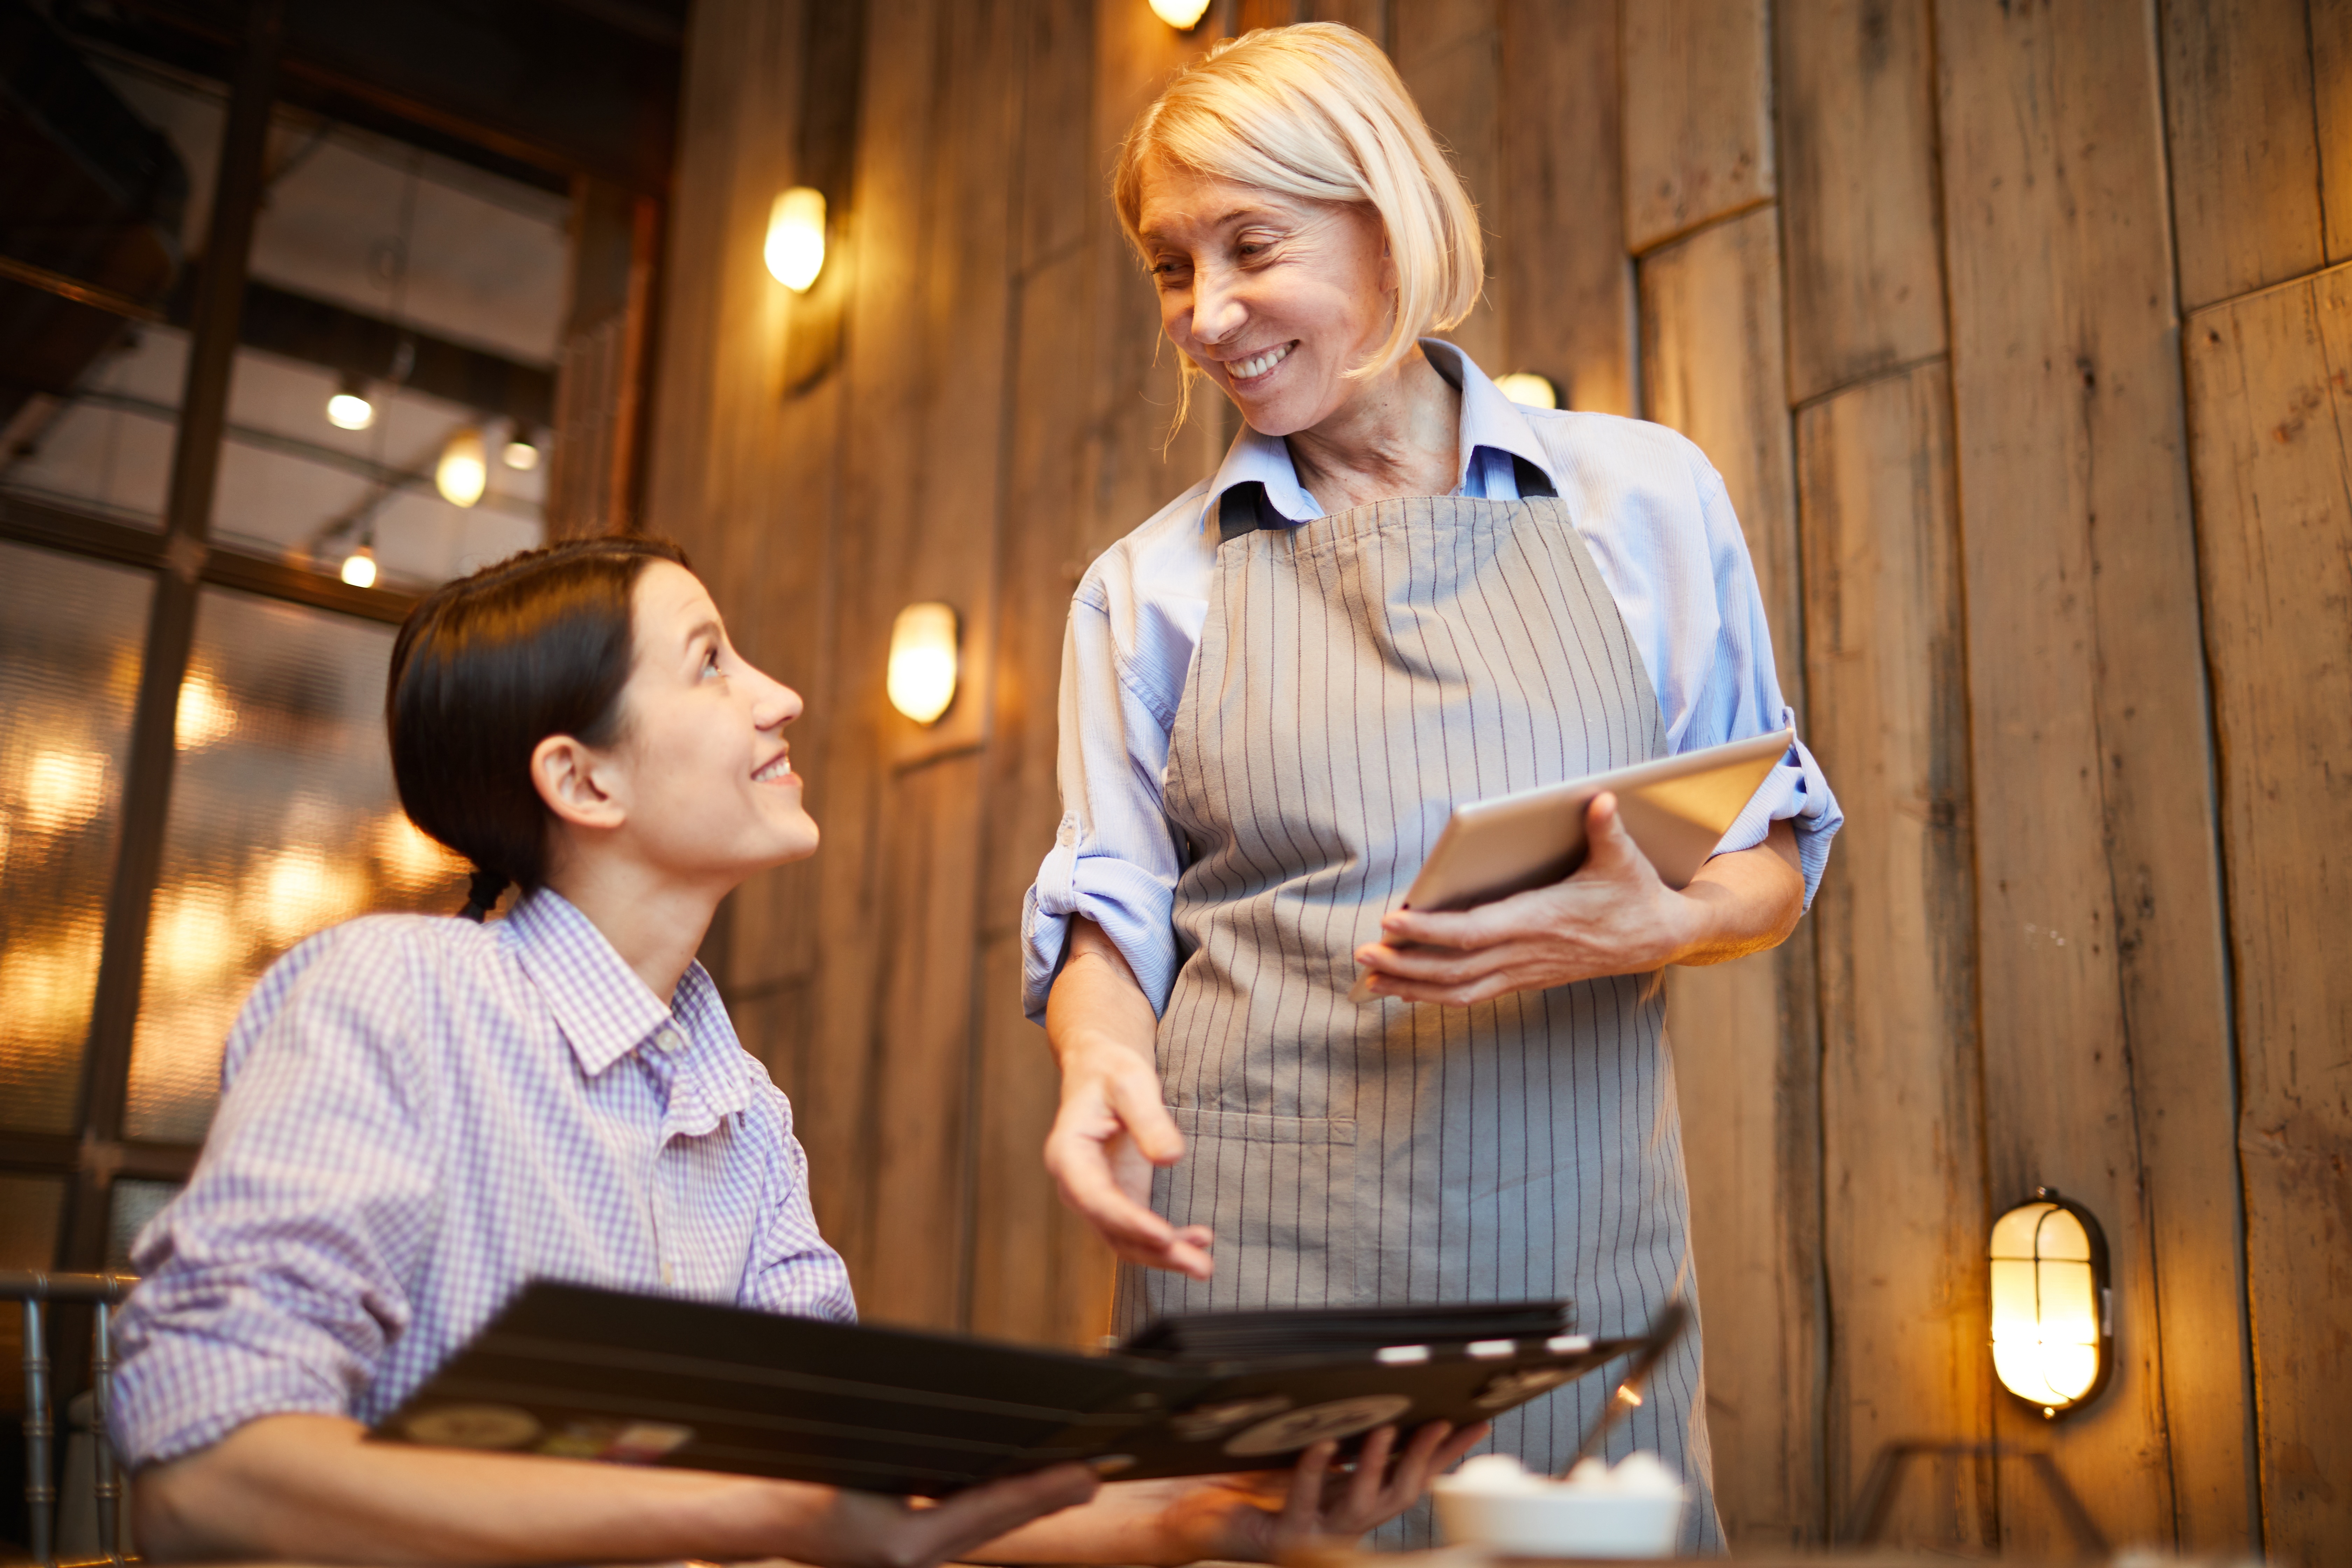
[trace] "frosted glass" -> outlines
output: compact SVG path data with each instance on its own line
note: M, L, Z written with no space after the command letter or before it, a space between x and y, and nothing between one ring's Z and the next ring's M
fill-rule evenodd
M182 1189L182 1183L147 1179L119 1178L111 1184L110 1194L109 1237L106 1268L114 1270L129 1270L131 1246L140 1232Z
M222 590L207 590L199 606L194 650L178 708L177 763L161 877L151 917L145 980L128 1086L127 1132L137 1140L198 1142L211 1120L223 1037L251 984L270 963L310 933L365 912L404 910L453 913L464 901L462 867L410 826L396 804L382 723L384 685L394 628Z
M119 844L121 804L152 588L147 573L0 542L0 1128L63 1133L74 1129L82 1057L95 989L107 898Z

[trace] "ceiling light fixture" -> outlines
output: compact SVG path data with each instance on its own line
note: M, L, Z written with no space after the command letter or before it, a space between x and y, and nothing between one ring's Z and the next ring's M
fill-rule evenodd
M775 198L764 246L764 258L769 270L778 280L796 292L805 292L812 287L824 264L826 246L826 201L822 193L809 186L793 186Z
M330 423L341 429L355 431L369 428L374 418L374 407L367 394L364 378L348 374L340 378L336 391L331 395L326 404L326 416Z
M356 588L373 588L377 579L377 569L371 547L363 543L348 555L341 566L340 577L344 584Z
M438 461L435 476L436 487L446 500L460 508L470 508L479 501L487 489L488 459L483 436L477 427L461 427L450 437Z

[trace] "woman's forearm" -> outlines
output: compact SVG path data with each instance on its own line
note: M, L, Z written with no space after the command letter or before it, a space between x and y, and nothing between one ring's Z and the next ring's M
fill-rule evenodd
M686 1471L624 1468L504 1454L472 1454L363 1442L361 1425L341 1417L289 1414L253 1421L212 1447L140 1473L134 1483L137 1535L144 1553L153 1559L302 1558L347 1563L730 1560L778 1553L831 1503L828 1489Z
M1704 966L1726 962L1778 945L1788 937L1803 912L1804 883L1794 832L1786 821L1775 821L1764 842L1745 850L1713 857L1695 876L1683 895L1700 906L1706 917L1701 931L1669 961L1686 966Z
M1153 1060L1157 1019L1150 1002L1115 944L1096 922L1083 916L1072 916L1067 955L1048 995L1046 1027L1049 1045L1067 1070L1072 1054L1106 1047L1127 1051L1147 1064Z

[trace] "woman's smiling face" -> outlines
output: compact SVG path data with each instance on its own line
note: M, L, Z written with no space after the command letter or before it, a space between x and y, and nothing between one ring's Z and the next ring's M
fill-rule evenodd
M730 881L814 851L819 830L802 805L802 784L781 731L803 710L800 696L748 663L730 644L715 604L694 574L667 561L648 563L634 587L632 671L622 696L623 730L608 753L635 857L683 879Z
M1138 229L1169 339L1233 399L1252 428L1265 436L1285 437L1321 425L1366 384L1345 374L1376 351L1389 332L1394 282L1379 217L1368 205L1309 201L1205 175L1154 157L1141 170Z

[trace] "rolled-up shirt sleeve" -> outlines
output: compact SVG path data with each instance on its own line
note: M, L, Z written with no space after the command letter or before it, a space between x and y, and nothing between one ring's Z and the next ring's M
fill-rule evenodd
M1084 916L1099 925L1126 959L1156 1011L1165 1010L1179 963L1172 916L1180 855L1163 809L1162 783L1173 719L1172 703L1122 665L1113 634L1111 597L1100 582L1089 577L1075 597L1066 636L1060 691L1057 773L1065 814L1024 905L1024 1007L1030 1018L1042 1024L1048 994L1064 958L1071 917Z
M121 1317L112 1426L118 1449L132 1467L166 1461L213 1445L251 1420L278 1413L348 1414L413 1312L403 1283L430 1244L436 1215L436 1176L424 1154L434 1113L417 1096L433 1076L409 1058L411 1031L378 967L399 963L399 952L345 942L316 963L299 966L281 1002L268 983L249 1003L232 1037L230 1060L245 1064L226 1093L190 1185L140 1237L131 1261L142 1278Z
M1768 617L1745 537L1721 478L1694 445L1669 432L1649 427L1680 455L1690 488L1646 483L1613 497L1619 526L1602 535L1586 534L1654 678L1671 752L1677 754L1794 728L1797 720L1779 683ZM1717 847L1719 855L1760 845L1775 820L1790 820L1797 837L1808 908L1818 887L1843 814L1819 764L1800 739L1759 789ZM1626 515L1654 504L1660 511L1639 527L1622 527ZM1647 542L1648 550L1627 548L1632 542Z

